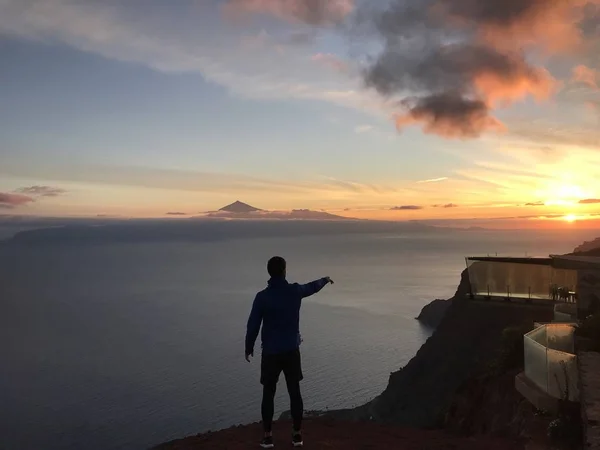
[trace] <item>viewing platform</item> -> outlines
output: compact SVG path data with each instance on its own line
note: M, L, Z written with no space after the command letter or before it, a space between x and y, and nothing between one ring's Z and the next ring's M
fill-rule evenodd
M591 310L600 307L600 257L564 256L552 256L546 257L522 257L476 256L467 257L466 262L470 286L471 299L537 302L551 302L555 304L555 322L569 322L585 316Z

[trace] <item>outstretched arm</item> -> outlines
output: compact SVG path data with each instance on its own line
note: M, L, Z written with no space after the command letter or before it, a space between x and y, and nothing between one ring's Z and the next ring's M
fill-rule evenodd
M299 286L302 298L305 298L313 295L317 293L321 290L328 284L334 284L330 277L325 277L318 280L316 280L306 284L300 285Z
M249 357L253 355L255 342L258 336L260 328L262 322L263 314L261 303L259 297L255 297L255 298L247 324L247 329L245 343L245 358L249 363Z

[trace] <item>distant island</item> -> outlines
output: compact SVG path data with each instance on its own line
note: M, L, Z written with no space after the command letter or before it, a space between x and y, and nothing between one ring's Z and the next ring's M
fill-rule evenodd
M290 211L272 211L260 209L238 200L221 208L217 211L211 211L205 213L205 217L214 218L243 219L261 219L284 220L315 220L324 221L359 220L333 214L322 211L315 211L307 209L294 209Z

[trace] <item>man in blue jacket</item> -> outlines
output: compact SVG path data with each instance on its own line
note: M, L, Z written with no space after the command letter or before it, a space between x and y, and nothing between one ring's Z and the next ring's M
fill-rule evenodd
M260 446L264 448L273 448L272 425L274 410L274 398L280 373L284 373L290 400L290 406L293 422L292 443L294 447L303 447L301 432L303 405L299 383L303 378L300 351L299 315L302 299L317 293L326 285L333 282L328 276L304 285L288 283L286 279L286 261L281 257L275 256L268 261L267 268L270 278L267 288L256 295L248 321L245 345L245 356L248 363L253 355L255 342L262 324L261 338L262 342L261 375L260 381L263 386L263 395L261 409L264 431L264 436Z

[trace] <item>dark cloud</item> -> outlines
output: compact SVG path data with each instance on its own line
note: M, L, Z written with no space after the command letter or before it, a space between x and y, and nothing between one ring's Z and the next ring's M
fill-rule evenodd
M432 206L435 208L446 208L446 209L450 208L454 208L458 207L458 205L453 203L449 203L447 204L436 204Z
M0 192L0 208L4 209L8 209L24 205L31 202L36 201L31 197L26 195L10 193L4 193Z
M354 9L354 0L229 0L225 5L225 11L230 14L257 13L270 14L283 19L302 22L312 25L330 25L338 23L344 20Z
M580 27L582 31L584 38L592 39L600 36L600 7L597 5L590 2L584 8L583 18L580 23Z
M545 206L545 203L542 201L537 201L535 202L531 202L524 204L527 206Z
M423 206L413 205L405 205L401 206L398 206L390 208L390 211L396 211L415 210L419 210L424 209Z
M482 100L471 100L463 97L459 94L453 93L442 93L419 98L409 98L402 100L401 104L407 109L408 113L396 115L395 121L398 130L410 125L421 123L423 127L424 132L450 138L475 138L485 131L490 130L502 130L503 126L499 121L489 115L489 108Z
M600 199L584 199L579 201L579 204L600 204Z
M34 196L49 197L55 197L66 193L66 190L59 188L49 186L37 185L33 185L35 186L24 187L17 189L16 192L23 194Z
M413 124L421 125L426 132L454 138L474 138L487 131L499 131L505 127L494 117L493 111L529 96L542 100L550 96L557 90L558 83L545 68L533 65L524 57L529 46L542 47L558 52L561 46L582 44L580 25L582 18L591 15L582 8L589 0L423 0L419 2L404 0L391 0L388 9L376 11L370 5L357 14L361 25L369 21L383 39L383 51L368 66L364 72L364 83L389 99L397 101L401 110L396 117L399 128ZM590 0L597 4L600 0Z
M173 216L184 216L188 215L187 213L183 212L167 212L166 215Z

